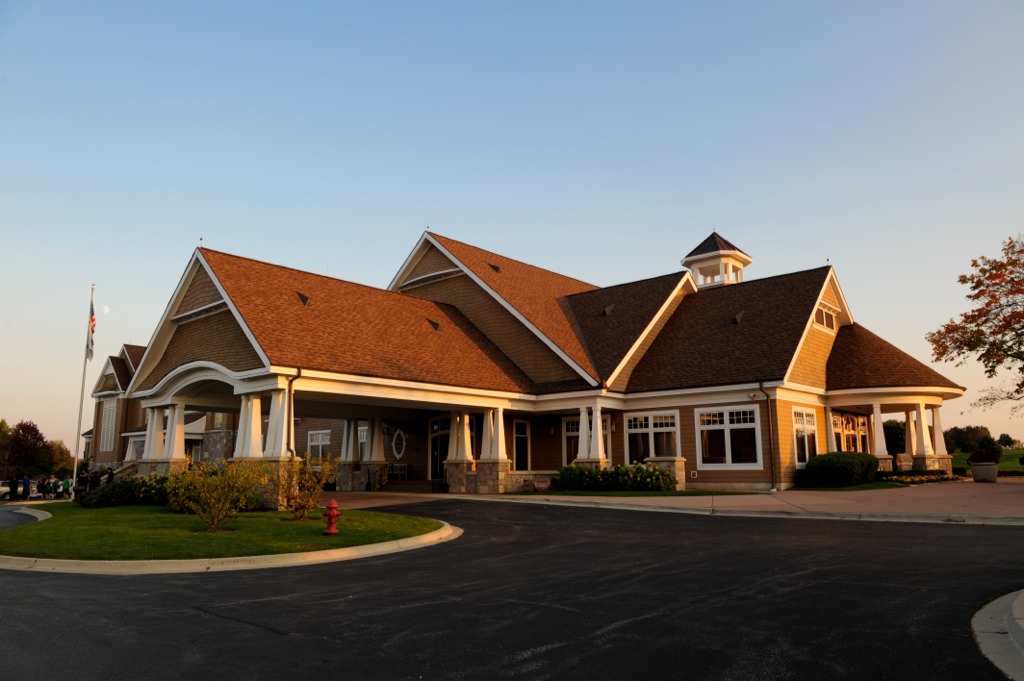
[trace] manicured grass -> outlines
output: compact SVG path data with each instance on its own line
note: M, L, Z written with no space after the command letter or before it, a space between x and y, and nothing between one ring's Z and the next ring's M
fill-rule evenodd
M1004 450L998 468L999 471L1010 470L1023 470L1020 461L1020 457L1024 454L1024 450L1013 449L1015 450ZM969 468L967 461L969 454L961 452L952 453L952 466L959 467Z
M620 497L661 497L684 496L714 496L760 494L760 492L697 490L669 491L665 492L657 491L602 491L580 490L546 490L544 491L525 492L517 493L523 495L547 495L570 496L597 496Z
M317 510L308 521L291 522L289 513L265 512L244 514L225 523L226 532L212 533L204 531L204 524L191 515L175 514L160 506L131 506L96 509L85 509L71 503L52 503L33 507L53 514L53 518L0 532L0 554L46 558L96 560L146 560L212 558L304 552L371 544L424 534L442 527L441 523L433 520L389 514L346 510L338 522L339 535L331 537L323 535L326 524Z

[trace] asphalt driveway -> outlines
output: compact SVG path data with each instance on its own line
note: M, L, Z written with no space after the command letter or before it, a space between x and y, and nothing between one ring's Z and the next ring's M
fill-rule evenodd
M1024 586L1024 528L698 516L585 508L546 507L453 500L403 506L397 511L443 519L466 530L461 539L422 550L345 563L250 572L119 577L1 572L0 647L6 679L147 679L709 679L1004 679L979 651L971 636L970 617L985 603Z

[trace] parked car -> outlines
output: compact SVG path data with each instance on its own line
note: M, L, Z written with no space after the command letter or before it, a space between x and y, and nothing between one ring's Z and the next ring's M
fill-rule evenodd
M0 481L0 501L5 501L9 500L10 492L9 481Z

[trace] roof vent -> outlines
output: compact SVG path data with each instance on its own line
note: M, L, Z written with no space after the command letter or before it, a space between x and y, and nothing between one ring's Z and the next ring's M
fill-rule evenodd
M309 297L300 292L296 291L298 297L303 306L308 306L309 298Z
M489 267L495 272L500 274L501 271L499 266L491 263L488 263Z
M734 320L735 325L739 326L741 323L744 313L744 311L740 311L739 313L735 315Z
M610 316L610 315L614 308L614 304L611 304L604 308L602 312L602 316Z
M439 331L439 324L438 322L431 319L427 318L428 323L432 326L435 331Z

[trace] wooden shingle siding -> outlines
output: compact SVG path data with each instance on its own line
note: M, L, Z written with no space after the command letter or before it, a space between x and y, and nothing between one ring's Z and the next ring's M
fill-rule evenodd
M738 403L734 401L719 404L711 403L697 407L689 406L679 408L680 419L679 423L680 439L682 456L686 459L686 467L687 483L712 484L769 485L771 476L769 458L771 451L771 442L767 408L764 399L756 402L759 414L761 437L762 470L713 470L703 469L698 471L697 438L694 413L696 409L712 408L718 406L734 406ZM697 478L691 477L691 471L697 471Z
M657 322L651 332L644 340L616 378L614 382L609 388L615 391L625 391L635 368L655 340L662 329L675 312L683 299L683 295L677 295L662 316Z
M530 419L531 449L531 469L536 470L556 470L562 467L562 415L547 415ZM512 457L512 449L507 451Z
M510 313L466 276L444 280L411 289L409 295L452 305L457 308L534 382L543 383L574 379L578 376L572 369Z
M415 279L454 268L454 263L434 246L430 246L427 251L406 278L405 281L411 281Z
M178 325L158 363L139 388L144 391L152 388L173 369L190 362L202 360L213 362L233 371L241 371L262 367L263 363L230 312L226 310L221 312L189 322Z
M112 374L108 374L103 376L102 380L96 391L97 392L105 392L118 390L118 385L115 376Z
M822 301L834 307L839 308L839 301L834 291L832 286L827 286L824 290L822 297Z
M828 445L831 440L831 427L825 423L824 407L819 405L810 405L785 401L777 401L777 418L778 450L781 462L781 472L780 479L784 486L792 486L796 470L796 461L794 431L794 408L815 412L815 431L817 447L817 454L828 453L829 449Z
M826 370L828 361L836 335L814 325L810 330L798 354L788 380L799 384L821 388L826 388Z
M197 267L196 273L174 315L179 315L219 301L221 297L215 285L203 267Z

